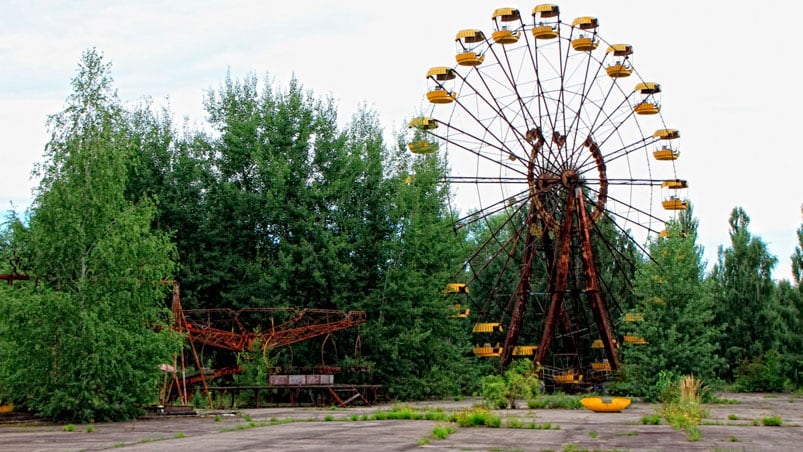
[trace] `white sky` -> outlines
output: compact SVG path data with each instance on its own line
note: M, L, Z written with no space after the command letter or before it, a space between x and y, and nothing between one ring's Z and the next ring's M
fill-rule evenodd
M46 116L62 110L82 51L95 46L112 65L112 73L122 100L133 103L145 95L168 105L178 121L187 116L191 124L204 122L203 95L209 88L218 89L230 67L233 78L268 75L285 88L292 75L317 96L330 95L338 101L340 118L346 122L361 102L376 111L389 134L401 128L424 105L425 73L431 66L454 65L454 34L465 27L492 31L491 14L496 7L518 7L526 17L537 2L435 1L410 0L395 2L302 0L294 2L185 0L161 1L54 1L0 0L0 210L24 210L31 202L31 189L38 183L29 176L34 164L40 161L48 138L45 126ZM608 42L625 42L634 45L633 62L641 77L661 83L663 119L681 132L681 160L677 162L679 177L689 180L689 194L700 222L700 241L709 265L714 264L718 245L729 246L727 219L733 207L742 206L751 218L751 232L761 237L779 260L774 277L791 279L790 256L797 244L795 231L801 224L803 157L802 90L798 90L800 32L791 19L803 12L800 2L771 0L761 2L681 0L659 2L599 0L558 1L564 22L579 16L596 16L600 22L599 34Z

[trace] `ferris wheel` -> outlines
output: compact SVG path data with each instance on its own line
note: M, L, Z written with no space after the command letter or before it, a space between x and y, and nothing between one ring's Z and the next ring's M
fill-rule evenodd
M597 17L581 16L566 21L556 4L540 4L527 15L512 7L493 10L490 30L466 29L455 33L455 65L431 67L426 74L431 111L410 121L410 151L419 154L444 152L450 166L449 180L459 209L456 228L464 228L476 247L457 276L463 281L446 286L449 293L473 294L480 316L472 331L496 339L474 341L477 356L498 357L504 367L514 356L531 356L538 365L562 370L554 378L577 382L588 370L609 372L618 370L620 343L644 343L644 338L618 336L620 323L639 318L637 313L625 312L620 299L627 288L612 282L616 277L628 284L635 259L646 257L648 239L665 235L665 223L676 212L687 208L686 182L675 175L680 133L665 123L662 114L662 85L653 79L643 79L633 64L637 55L632 44L604 41Z

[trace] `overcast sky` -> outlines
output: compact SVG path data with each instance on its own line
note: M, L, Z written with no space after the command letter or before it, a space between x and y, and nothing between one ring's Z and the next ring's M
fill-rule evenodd
M518 7L527 17L535 4L517 0L496 4L485 1L420 1L379 2L354 0L277 2L257 1L30 1L0 0L0 209L24 210L31 202L33 164L40 161L47 140L46 117L62 110L82 52L94 46L109 62L121 99L133 103L145 96L169 105L178 122L187 117L191 125L204 122L203 97L206 90L218 88L229 70L236 79L252 74L271 77L279 86L286 86L293 74L305 89L337 99L341 119L346 122L361 103L376 111L389 134L399 129L424 105L425 73L431 66L454 65L454 35L464 27L492 31L491 14L496 7ZM679 177L689 180L689 195L700 223L700 241L709 265L715 263L717 247L729 245L728 218L733 207L742 206L750 217L752 234L761 236L779 261L773 276L791 280L790 257L797 243L795 231L801 224L803 153L799 52L800 31L791 19L803 12L798 1L650 1L574 0L557 3L566 22L578 16L597 16L604 40L634 45L633 63L642 77L662 84L663 119L681 131L681 159L677 163Z

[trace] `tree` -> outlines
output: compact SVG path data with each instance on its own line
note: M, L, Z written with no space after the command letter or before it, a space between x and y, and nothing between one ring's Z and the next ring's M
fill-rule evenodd
M65 110L49 118L51 137L45 151L46 162L37 170L42 178L30 214L28 233L14 236L13 240L30 250L30 271L39 283L6 287L0 325L0 387L3 396L43 417L80 421L128 419L140 413L143 406L157 401L159 374L158 364L171 361L176 343L168 329L169 313L164 302L166 288L159 281L172 278L174 250L167 235L151 231L156 208L146 196L136 203L125 200L127 176L134 162L125 115L113 87L109 65L94 48L83 53Z
M635 393L654 400L658 395L656 391L658 380L662 372L675 376L692 375L712 383L721 364L717 346L721 330L714 321L714 311L713 300L704 280L705 265L702 261L703 249L697 243L697 221L690 206L677 221L671 221L667 226L668 237L654 239L649 246L652 259L643 261L638 270L634 288L637 301L636 309L643 319L629 324L630 331L624 330L625 335L642 336L647 344L622 343L625 374Z
M374 324L364 334L363 346L374 360L376 376L387 386L388 393L399 400L459 394L475 385L478 377L477 368L470 353L469 327L463 319L449 318L453 308L440 292L450 280L450 274L458 270L465 256L464 237L453 233L454 220L447 210L448 188L441 183L446 170L444 162L434 154L412 161L402 150L407 147L400 143L398 153L393 158L395 165L389 172L389 183L393 184L389 214L392 233L385 247L385 270L380 288L367 300L366 309Z
M765 353L776 349L776 334L779 327L775 294L775 284L771 277L772 270L777 262L776 258L770 254L765 243L759 237L753 237L748 228L750 220L743 208L733 208L729 221L730 227L731 246L726 249L720 248L718 252L718 261L714 267L710 278L713 285L716 311L715 321L726 326L720 347L720 353L727 361L727 366L721 371L721 376L729 380L733 378L736 367L746 360L759 358Z
M782 328L779 341L780 358L783 375L796 387L803 387L803 287L801 283L803 276L803 224L797 231L798 244L791 257L795 287L789 281L783 280L779 282L777 294L780 317L782 324Z

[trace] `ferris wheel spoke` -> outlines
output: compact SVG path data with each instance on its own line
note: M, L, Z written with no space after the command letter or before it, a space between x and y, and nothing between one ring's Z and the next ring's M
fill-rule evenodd
M622 158L626 158L635 152L644 150L657 141L656 139L652 138L648 139L644 139L633 143L626 144L605 154L603 154L606 164L610 164ZM577 165L578 171L583 174L596 168L596 163L593 159L593 157L589 155L584 158L583 162L578 162Z
M476 71L483 83L484 88L488 91L489 95L485 96L481 95L479 90L476 89L467 77L460 76L461 80L475 93L478 98L494 112L497 117L503 120L516 138L519 145L523 148L525 147L522 141L524 137L523 133L515 127L505 113L505 109L499 104L497 97L490 95L490 90L481 71ZM520 158L515 152L506 145L505 141L498 137L489 130L489 128L484 126L481 119L474 115L474 112L465 105L458 99L457 104L471 117L479 124L482 124L486 132L498 140L506 149L510 155ZM524 108L523 104L519 102L520 106ZM492 99L493 102L489 101L488 98Z
M515 168L505 163L500 162L495 156L489 156L482 152L483 147L474 148L452 138L451 135L443 135L431 132L432 135L450 145L465 151L494 164L502 166L508 170L526 177L526 172L518 168ZM486 145L485 148L490 148L500 152L509 153L505 147L497 147L474 135L452 125L448 123L444 123L448 128L475 140L479 143Z
M662 219L652 214L652 213L636 207L631 203L623 201L609 194L606 197L611 201L622 206L627 210L643 215L652 221L664 225L666 222ZM618 218L623 221L643 229L648 232L655 233L660 232L653 229L652 228L632 219L609 208L605 211L609 216ZM587 186L588 189L593 192L598 193L593 187Z
M522 202L527 200L527 189L510 197L503 199L492 204L470 213L461 218L456 221L455 229L458 230L468 226L469 225L486 219L509 209L508 204L520 205L517 210L521 208Z

